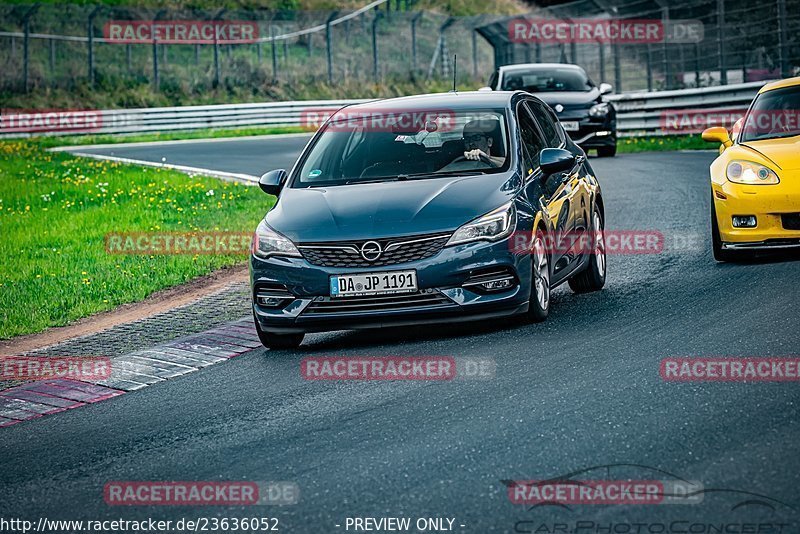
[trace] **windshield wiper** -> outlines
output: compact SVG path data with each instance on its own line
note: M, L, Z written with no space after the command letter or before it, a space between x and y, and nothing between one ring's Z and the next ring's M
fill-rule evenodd
M386 177L379 177L367 180L353 179L345 181L343 185L376 183L398 181L403 179L396 176L388 176Z
M473 176L485 174L485 172L477 170L453 170L455 171L433 172L406 174L402 174L397 177L401 180L416 179L421 178L447 176L451 176L455 175L462 176Z

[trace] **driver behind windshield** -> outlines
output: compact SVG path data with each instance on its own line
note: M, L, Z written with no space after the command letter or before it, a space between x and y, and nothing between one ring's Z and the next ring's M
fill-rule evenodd
M461 170L469 167L477 169L489 166L493 168L501 167L505 161L505 157L492 155L492 147L494 143L495 133L499 133L500 129L499 121L492 119L483 119L467 122L463 128L462 139L464 143L464 151L462 156L458 156L441 170ZM483 165L470 164L463 165L467 162L479 162Z

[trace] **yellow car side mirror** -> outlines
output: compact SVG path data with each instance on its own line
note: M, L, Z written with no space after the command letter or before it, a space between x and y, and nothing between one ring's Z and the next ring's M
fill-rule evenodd
M726 128L719 126L721 127L712 127L707 129L702 132L702 138L704 141L721 143L726 148L730 147L732 144L729 134Z

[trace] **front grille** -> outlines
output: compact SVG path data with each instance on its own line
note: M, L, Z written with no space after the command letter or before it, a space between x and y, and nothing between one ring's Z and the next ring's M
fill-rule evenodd
M401 238L371 240L380 244L382 251L381 256L372 262L361 256L361 246L368 240L347 242L323 243L315 244L311 243L301 244L299 248L304 258L311 264L328 267L367 267L392 265L424 259L434 256L442 249L449 239L449 234L432 235Z
M316 300L309 304L303 312L304 315L315 315L349 313L359 313L375 311L385 311L424 307L436 307L454 305L452 301L437 291L432 292L419 292L391 295L360 297L344 297L340 298L326 297L321 300Z
M800 230L800 213L793 213L789 214L781 214L783 228L789 230Z

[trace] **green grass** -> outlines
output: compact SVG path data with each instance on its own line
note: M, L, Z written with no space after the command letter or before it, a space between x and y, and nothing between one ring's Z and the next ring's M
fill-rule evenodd
M245 261L243 255L187 255L155 256L113 255L106 252L104 238L108 232L252 231L274 200L256 188L207 178L194 177L171 171L83 159L66 154L44 152L41 144L35 141L0 142L0 250L3 260L0 264L0 339L36 332L127 303L142 300L157 290L180 284L220 268Z
M618 152L623 153L629 153L653 151L699 150L706 149L716 149L717 145L703 141L699 134L691 134L689 135L657 136L630 138L622 138L618 140Z

